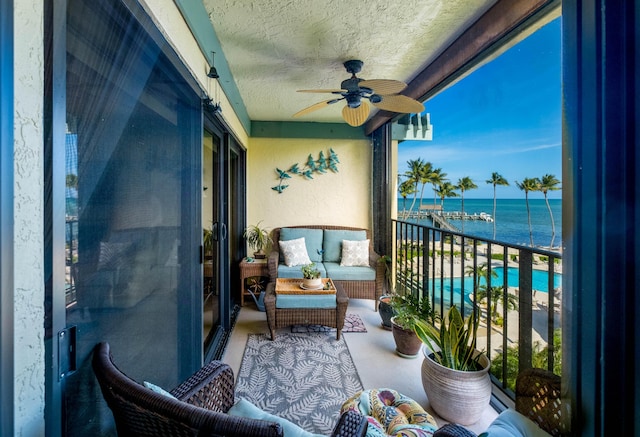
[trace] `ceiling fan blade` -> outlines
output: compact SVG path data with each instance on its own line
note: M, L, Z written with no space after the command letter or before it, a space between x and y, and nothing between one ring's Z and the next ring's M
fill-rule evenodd
M374 93L383 95L390 94L397 94L403 90L408 86L403 82L395 80L379 79L373 79L371 80L364 80L359 83L359 87L364 87L372 89Z
M345 106L342 111L342 115L345 121L350 125L354 127L360 126L365 122L368 117L370 109L369 105L363 100L358 108L352 108L348 106Z
M298 117L309 113L322 108L326 106L337 102L341 100L343 100L343 98L340 98L336 99L331 99L324 101L316 103L295 113L292 117Z
M375 106L383 110L401 113L420 113L425 109L423 104L407 96L401 95L382 95L382 101L372 104Z
M312 93L335 93L340 94L344 92L346 92L346 90L338 89L317 89L313 90L297 90L297 92Z

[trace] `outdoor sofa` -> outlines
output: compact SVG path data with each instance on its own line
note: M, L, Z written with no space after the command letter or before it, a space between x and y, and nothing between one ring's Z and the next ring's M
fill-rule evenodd
M373 250L370 230L366 229L333 225L305 225L276 228L272 231L273 246L268 258L270 281L275 282L276 278L302 278L301 264L287 266L281 245L282 241L288 242L304 238L307 254L311 262L315 263L322 276L330 278L341 285L349 298L374 300L375 310L377 311L380 297L382 296L385 277L385 268L384 263L379 262L380 256ZM349 243L362 242L355 247L367 246L366 260L358 265L346 265L343 256L343 243L346 239ZM368 239L368 246L364 243Z

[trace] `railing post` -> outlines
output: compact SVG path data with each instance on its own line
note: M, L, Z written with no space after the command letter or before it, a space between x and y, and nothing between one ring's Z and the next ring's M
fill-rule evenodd
M533 256L530 250L521 249L519 252L519 338L518 342L519 352L519 372L532 367L532 292L532 270Z

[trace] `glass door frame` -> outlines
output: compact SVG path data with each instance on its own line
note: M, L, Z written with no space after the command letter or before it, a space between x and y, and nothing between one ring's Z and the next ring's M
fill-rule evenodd
M218 291L218 325L209 333L203 335L203 349L205 361L212 359L223 342L226 333L231 329L230 306L230 294L229 290L230 282L229 237L228 233L229 225L229 144L229 136L221 123L209 112L203 110L203 137L206 131L219 140L217 153L218 157L212 161L214 166L213 173L213 183L208 197L214 200L217 204L213 206L214 215L213 219L213 243L217 247L212 251L217 254L217 259L213 263L213 282L212 287ZM203 156L202 160L203 166L205 161ZM205 209L204 203L201 209ZM210 340L205 344L206 339ZM214 146L217 141L213 141Z

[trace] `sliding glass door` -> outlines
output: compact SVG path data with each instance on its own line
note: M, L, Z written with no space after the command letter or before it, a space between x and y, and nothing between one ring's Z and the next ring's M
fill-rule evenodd
M224 191L220 188L224 181L224 159L222 139L216 131L204 129L202 146L203 164L202 219L204 260L203 265L203 328L204 350L205 354L216 344L220 342L222 333L221 322L222 305L225 301L224 292L228 269L225 268L225 249L228 234L224 211L224 205L221 201L224 197Z
M62 123L55 120L61 112L54 112L53 124L64 129L52 134L47 171L49 229L46 252L52 254L47 285L48 314L47 332L47 435L96 436L114 435L113 416L105 404L91 368L91 354L97 342L109 341L115 362L121 370L137 381L149 381L171 389L203 364L202 342L203 284L200 247L202 243L201 206L202 107L200 95L180 68L174 53L136 2L68 0L66 12L66 84L55 89L67 98Z
M213 114L205 112L202 151L202 218L203 240L203 344L205 360L220 358L231 328L234 303L231 293L233 283L231 266L236 264L239 255L238 248L242 226L240 219L242 199L244 199L243 182L244 151L240 148L217 120Z

